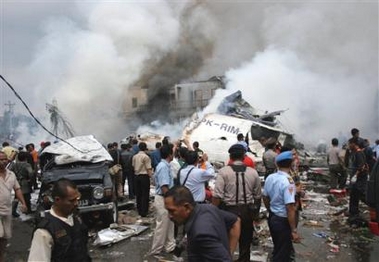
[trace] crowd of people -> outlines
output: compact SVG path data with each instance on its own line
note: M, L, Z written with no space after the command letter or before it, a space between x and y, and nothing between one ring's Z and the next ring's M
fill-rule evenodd
M191 144L186 140L171 142L169 136L156 143L155 149L149 150L146 143L132 138L129 143L122 143L119 150L117 142L109 143L107 149L113 160L109 166L115 194L118 201L126 199L135 200L138 216L145 217L149 215L150 187L154 185L155 230L149 255L154 256L171 253L179 260L182 253L181 243L186 242L188 261L250 261L250 254L254 231L254 221L258 219L262 200L269 213L268 224L274 246L271 261L293 261L295 254L292 242L300 242L300 237L297 231L301 201L304 191L299 178L299 157L295 147L281 146L275 138L264 139L265 151L263 155L263 163L265 170L263 187L253 159L247 155L250 149L242 134L238 134L236 141L229 149L229 161L217 172L208 160L207 153L201 150L197 140ZM52 188L53 206L46 216L37 226L34 232L28 261L90 261L87 248L87 228L75 214L80 196L79 191L74 183L66 179L59 179ZM5 261L3 256L7 239L11 238L11 225L12 215L17 218L17 201L13 201L10 191L14 190L15 196L22 204L21 211L31 213L30 193L38 187L38 169L47 163L35 149L34 144L28 144L25 149L15 150L4 142L0 155L0 252L0 261ZM327 157L331 178L330 185L331 189L345 189L348 180L350 197L349 210L346 215L353 219L359 216L359 201L365 201L367 177L379 153L379 139L372 149L367 140L359 137L359 130L354 128L347 147L339 148L339 140L333 137ZM215 181L213 191L209 186L210 179ZM42 149L50 144L45 142L40 145ZM238 246L238 258L233 257ZM124 191L127 182L128 196Z
M349 204L349 209L345 216L349 216L349 221L352 225L361 220L359 212L359 202L367 203L367 183L369 175L375 163L379 156L379 140L376 140L375 145L371 146L368 140L360 137L360 131L356 128L352 128L351 133L352 137L348 141L348 143L343 145L341 149L339 146L339 141L336 137L331 140L331 147L327 153L327 162L329 167L330 177L330 186L331 190L336 189L345 189L347 186L347 181L349 181L348 185L348 189L350 197Z
M262 194L261 182L253 160L247 153L249 149L248 145L243 139L243 135L239 133L235 144L228 149L229 159L226 166L216 172L208 160L207 154L199 148L199 142L194 142L191 146L186 140L171 144L168 140L156 145L156 150L147 157L146 146L143 142L139 144L140 151L131 160L136 180L140 174L147 179L145 186L148 187L148 177L152 175L155 187L154 205L156 212L156 222L150 255L158 255L170 253L174 253L176 257L180 256L180 239L186 238L188 261L234 261L234 252L238 246L238 261L250 261L250 254L254 231L254 219L258 218L262 195L267 208L270 210L269 225L274 242L274 261L289 261L294 255L292 241L300 241L296 231L299 211L300 207L298 197L303 191L297 182L298 157L295 149L282 147L279 151L275 140L276 152L273 158L273 170L267 170L267 182ZM136 193L137 208L141 216L145 216L148 202L142 193ZM210 194L207 184L211 179L215 179L214 188ZM143 183L135 183L134 192L138 192ZM282 183L282 189L276 188L278 178ZM161 161L153 164L154 160L159 154ZM272 148L271 144L267 143L267 151Z
M4 261L4 254L7 241L12 235L12 217L16 218L21 215L17 212L19 202L21 202L21 211L27 214L32 213L31 202L31 194L33 191L38 189L38 169L46 163L44 158L40 158L40 153L44 147L49 146L49 142L42 142L40 152L36 151L34 143L30 143L23 147L14 148L7 142L3 142L1 151L0 152L0 185L1 189L0 200L0 261ZM12 197L12 189L14 192L15 198Z

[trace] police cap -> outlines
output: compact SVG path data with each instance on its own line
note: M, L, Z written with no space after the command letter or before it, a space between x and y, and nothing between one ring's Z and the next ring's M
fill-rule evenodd
M280 162L286 160L291 160L293 159L293 155L291 151L286 151L281 153L276 157L275 161L278 162Z

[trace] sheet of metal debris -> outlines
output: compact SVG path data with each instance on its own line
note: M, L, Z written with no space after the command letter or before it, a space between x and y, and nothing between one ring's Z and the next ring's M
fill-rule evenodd
M97 233L97 237L93 243L94 246L105 246L116 243L121 241L132 237L138 235L143 232L149 228L148 226L136 225L137 224L131 225L122 225L112 226L113 224L110 227L102 230Z

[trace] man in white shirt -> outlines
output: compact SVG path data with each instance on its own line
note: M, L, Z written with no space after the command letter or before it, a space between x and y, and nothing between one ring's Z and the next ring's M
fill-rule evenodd
M379 139L375 141L375 146L373 147L373 151L375 155L376 160L378 160L379 158Z
M9 160L5 152L0 151L0 262L4 261L4 257L5 249L7 241L11 236L12 208L12 202L13 198L11 194L12 190L14 190L16 196L22 204L23 212L26 212L27 208L20 186L14 173L6 168L6 167L9 162Z
M344 170L343 160L340 156L340 152L341 150L338 146L339 142L337 138L333 138L331 142L332 146L328 151L327 158L327 162L329 166L329 170L331 178L330 183L330 188L332 189L336 189L337 187L341 189L345 188L347 176L345 169Z

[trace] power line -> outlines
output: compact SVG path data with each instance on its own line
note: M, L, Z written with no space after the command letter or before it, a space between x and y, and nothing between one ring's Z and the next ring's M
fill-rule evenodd
M14 94L21 102L27 110L28 112L31 116L37 123L43 129L52 136L61 141L62 141L67 144L74 149L81 153L88 153L93 151L97 151L99 149L95 149L87 151L83 151L77 148L65 140L58 136L53 133L44 126L34 115L31 111L28 106L17 92L7 80L1 75L0 76L0 77L12 91Z

